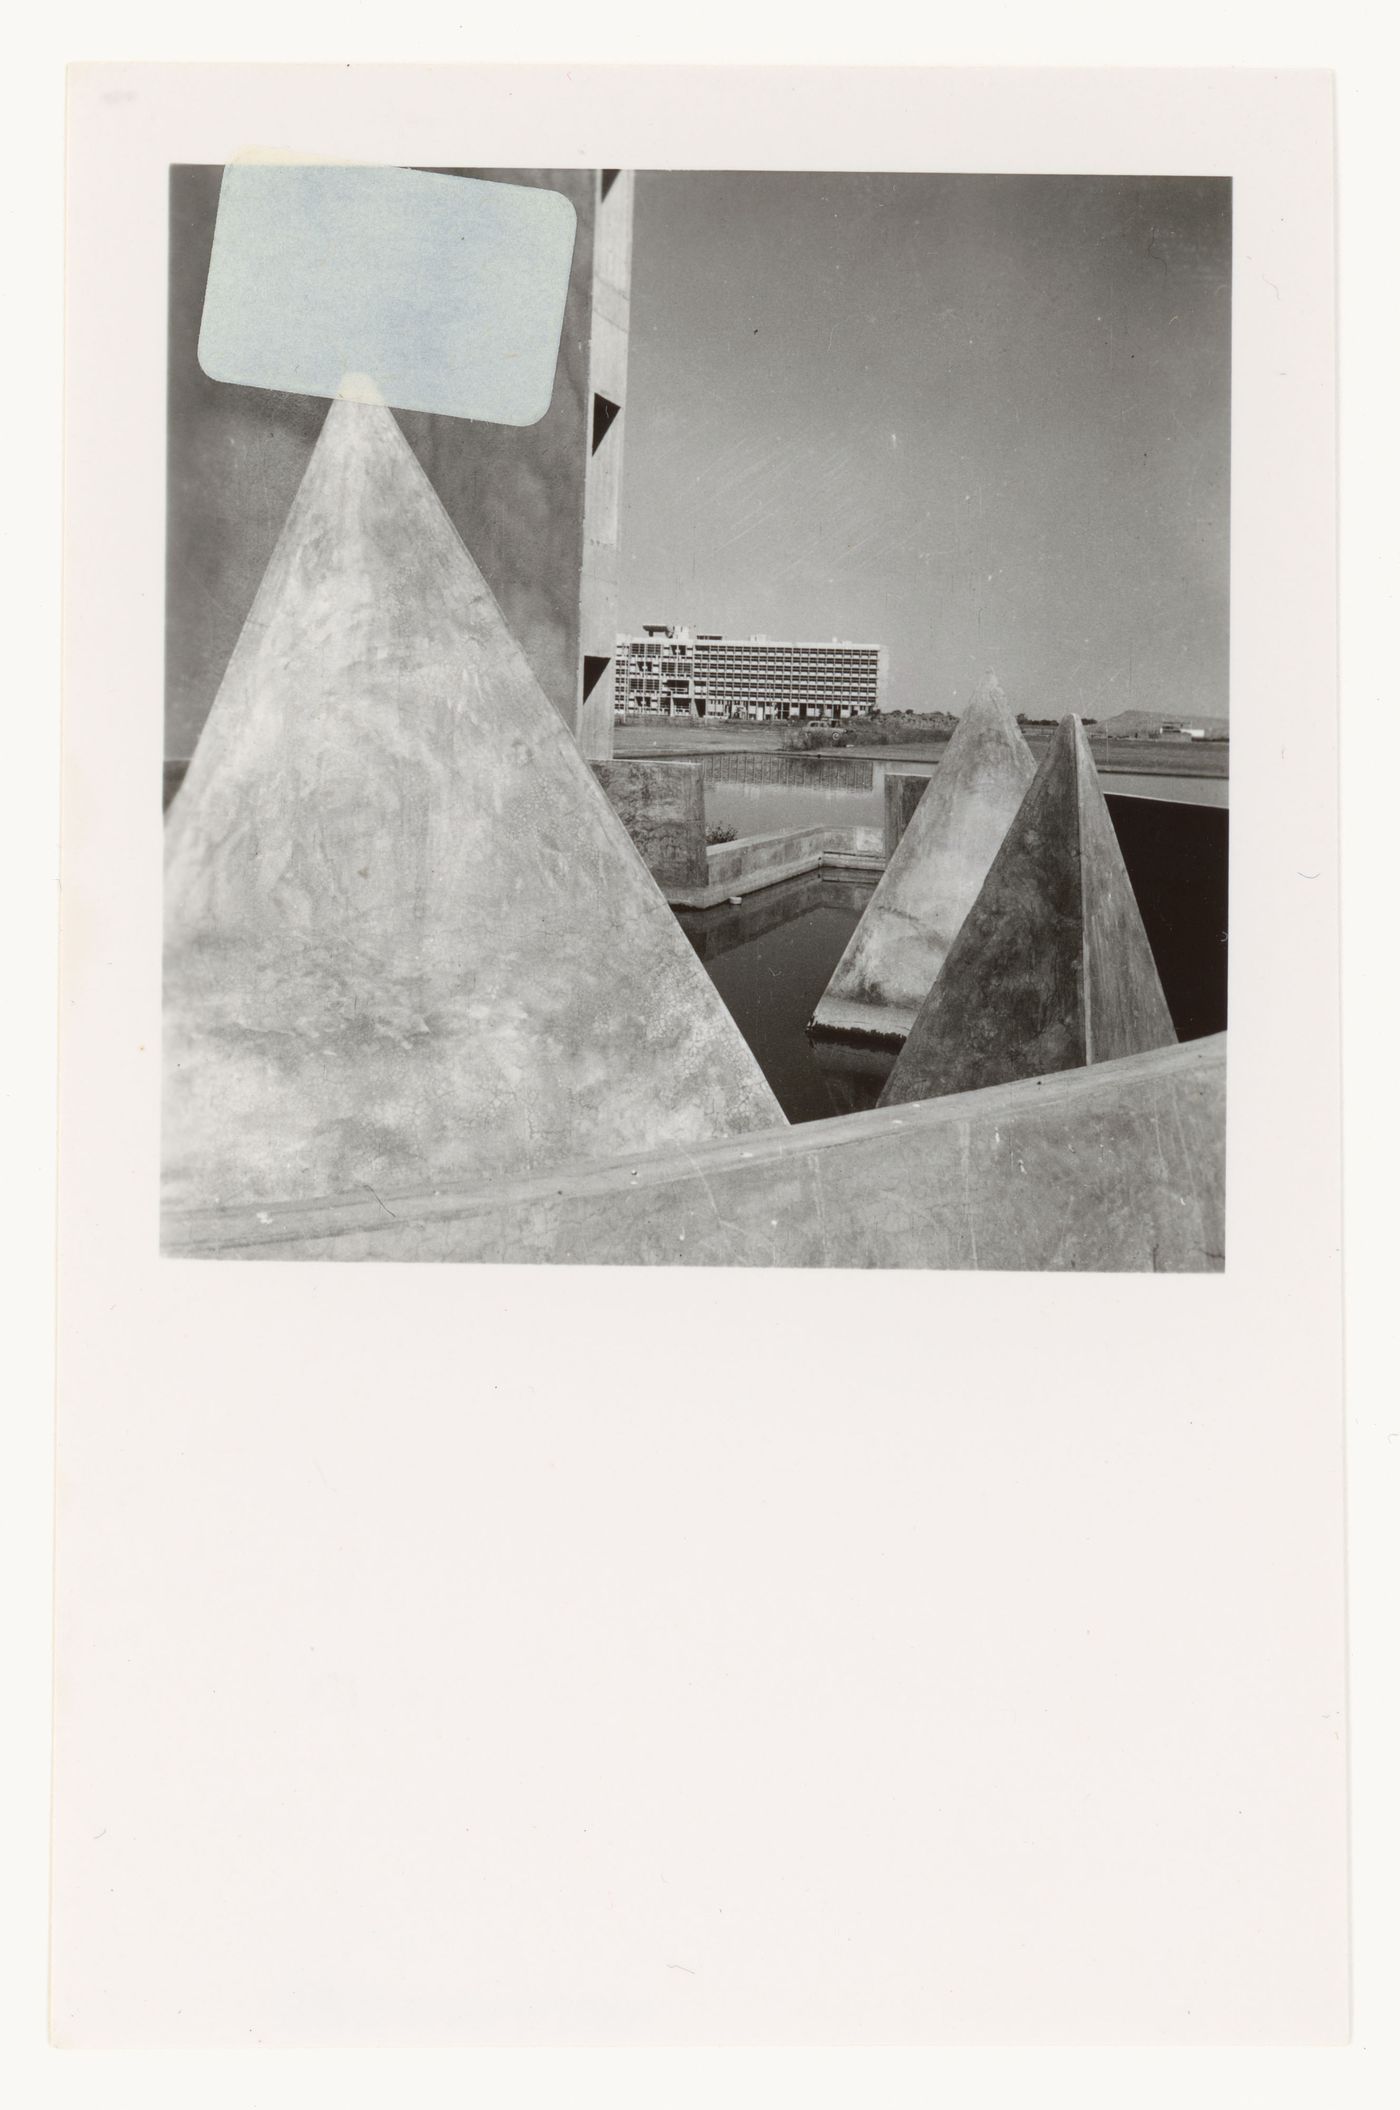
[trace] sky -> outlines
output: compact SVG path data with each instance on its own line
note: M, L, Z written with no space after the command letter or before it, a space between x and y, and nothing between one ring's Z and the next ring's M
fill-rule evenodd
M1222 179L641 172L637 180L620 558L620 627L668 621L728 635L869 640L886 646L885 708L960 710L985 672L995 671L1017 710L1105 717L1127 708L1190 718L1227 715L1230 251L1230 185Z

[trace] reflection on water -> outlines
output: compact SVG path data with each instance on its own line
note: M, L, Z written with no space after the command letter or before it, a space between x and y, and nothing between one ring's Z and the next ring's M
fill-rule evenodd
M874 1106L897 1059L897 1049L867 1047L814 1038L809 1044L813 1062L823 1075L833 1112L841 1114L866 1110Z
M809 1043L805 1027L873 890L873 882L813 873L752 895L738 906L676 913L790 1122L819 1119L874 1106L889 1066L872 1075L867 1051L835 1049Z
M722 753L702 758L707 825L732 826L740 837L809 826L881 825L882 821L886 763L865 759L807 757L764 753Z

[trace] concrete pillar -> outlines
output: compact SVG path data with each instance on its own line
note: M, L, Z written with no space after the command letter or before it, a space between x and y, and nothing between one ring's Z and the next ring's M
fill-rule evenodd
M630 171L601 171L594 224L592 326L589 367L590 404L580 603L580 749L588 760L608 760L614 751L614 665L618 626L618 546L629 327L634 178Z
M594 772L653 877L665 889L703 888L708 882L703 774L699 762L674 763L616 759L592 764Z

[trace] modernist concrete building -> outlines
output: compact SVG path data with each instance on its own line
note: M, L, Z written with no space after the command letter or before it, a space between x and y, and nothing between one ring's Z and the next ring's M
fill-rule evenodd
M727 718L844 721L868 716L878 706L883 669L883 647L841 640L794 642L766 638L731 639L678 626L652 624L617 640L614 704L620 714Z
M634 178L627 171L466 169L440 172L548 188L567 195L577 214L577 231L553 394L547 413L534 427L507 427L415 412L396 412L399 425L482 574L543 689L589 759L611 756L613 716L608 672L616 633L617 536L628 340ZM200 368L197 349L222 173L219 166L177 165L170 172L166 673L167 789L183 775L330 408L323 399L212 381Z

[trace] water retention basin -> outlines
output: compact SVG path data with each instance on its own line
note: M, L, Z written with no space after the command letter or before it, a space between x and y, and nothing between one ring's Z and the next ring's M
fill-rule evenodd
M808 1040L805 1027L873 891L875 880L826 870L779 882L747 896L739 905L675 911L790 1121L802 1123L874 1107L894 1058L876 1051ZM1110 794L1107 802L1179 1039L1185 1042L1220 1032L1227 1026L1228 810Z

